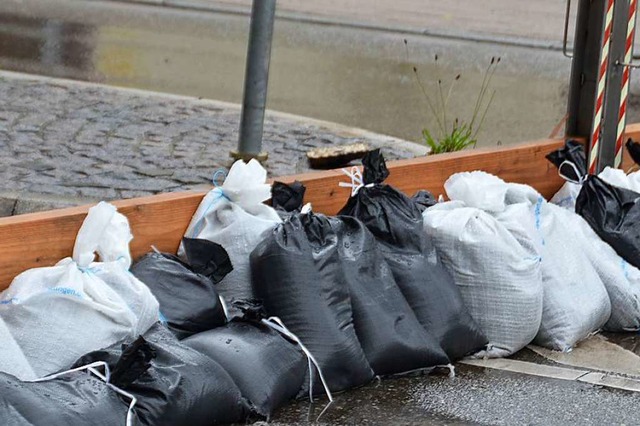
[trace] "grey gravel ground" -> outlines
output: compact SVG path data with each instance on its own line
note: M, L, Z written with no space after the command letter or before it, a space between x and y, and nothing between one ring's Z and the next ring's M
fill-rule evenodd
M235 148L240 111L236 105L203 100L112 88L96 85L2 73L0 79L0 175L5 193L17 193L17 198L41 200L49 205L81 202L87 200L128 198L170 191L184 190L208 184L213 172L230 164L229 152ZM311 148L361 142L383 148L388 158L408 158L425 151L423 147L396 139L342 126L281 114L271 114L266 121L263 147L271 156L266 165L271 177L310 171L304 153ZM0 210L19 212L27 210L29 206L24 200L19 206L8 204Z

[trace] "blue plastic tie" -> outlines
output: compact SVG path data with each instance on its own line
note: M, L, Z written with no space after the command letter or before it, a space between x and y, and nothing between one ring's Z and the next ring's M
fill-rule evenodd
M227 172L226 169L225 169L219 168L221 169L218 169L213 173L212 180L214 187L218 188L222 186L223 185L218 183L218 179L222 176L223 183L227 176Z

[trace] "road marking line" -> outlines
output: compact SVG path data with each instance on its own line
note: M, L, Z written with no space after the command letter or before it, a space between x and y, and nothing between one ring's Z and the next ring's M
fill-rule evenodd
M582 370L553 366L537 364L523 361L508 359L474 359L472 360L465 360L461 361L462 364L513 372L524 374L557 379L574 381L590 372L587 370Z
M634 392L640 392L640 381L636 379L633 379L620 376L608 375L603 373L591 372L586 375L579 378L578 381L592 384L602 386Z
M586 383L599 386L618 389L635 392L640 392L640 380L616 375L577 369L554 366L544 365L523 361L508 359L467 359L459 362L462 364L529 375L548 378Z

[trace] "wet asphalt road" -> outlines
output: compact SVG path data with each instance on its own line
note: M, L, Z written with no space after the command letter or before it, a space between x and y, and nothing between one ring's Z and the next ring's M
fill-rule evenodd
M412 73L415 64L432 99L438 95L437 81L442 80L446 90L456 75L461 74L448 102L449 118L470 121L486 67L492 58L500 56L502 60L491 86L497 93L479 136L479 145L489 146L546 138L565 114L570 62L556 50L530 49L511 46L285 20L277 20L272 55L268 108L359 127L413 141L420 140L423 127L434 129L436 125ZM235 102L241 101L249 18L241 14L229 14L114 2L57 0L2 0L0 4L0 69L73 78ZM405 50L403 38L408 38L409 50ZM440 56L437 67L434 60L436 53Z
M640 394L597 387L588 384L541 378L520 374L458 365L455 379L443 374L412 378L390 379L340 395L320 420L320 424L342 425L353 424L452 425L635 425L640 424L640 413L638 409ZM314 421L323 408L322 404L312 405L300 402L279 411L274 418L276 424L296 424Z

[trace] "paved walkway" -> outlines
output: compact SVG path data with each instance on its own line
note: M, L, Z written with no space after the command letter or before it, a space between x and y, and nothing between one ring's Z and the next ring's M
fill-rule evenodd
M236 145L240 112L237 105L205 100L113 88L91 84L5 73L0 73L0 172L5 198L13 201L5 202L4 215L40 208L38 203L15 203L16 199L50 200L44 207L85 202L91 200L128 198L164 192L189 189L208 184L214 170L230 165L229 153ZM272 114L267 117L263 147L271 155L266 167L272 177L309 171L305 152L314 147L360 142L366 142L375 147L384 147L388 158L408 158L424 152L423 147L396 139L338 125L282 114Z

